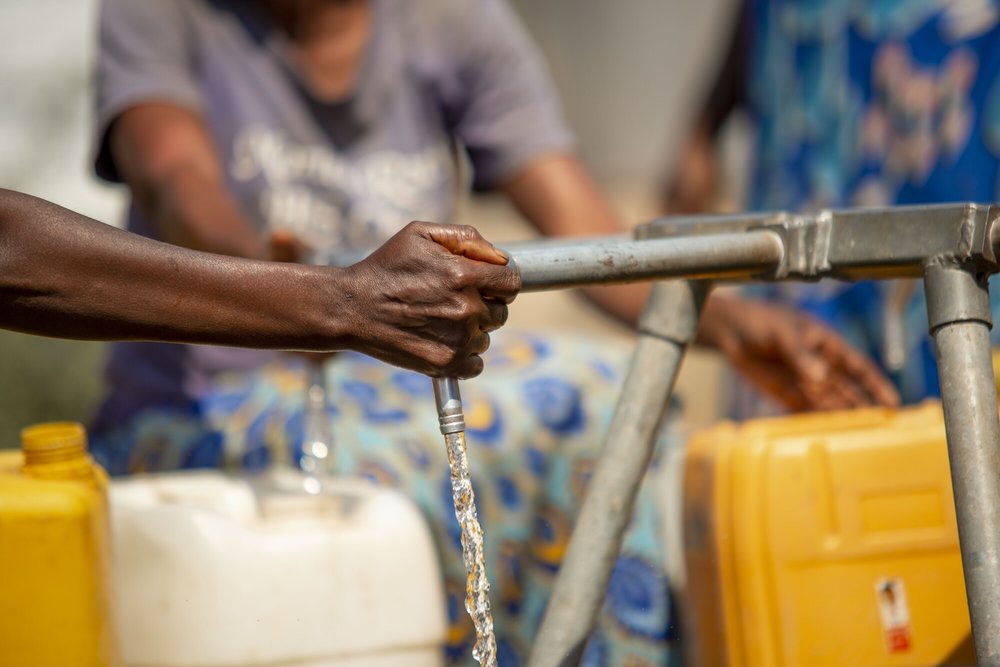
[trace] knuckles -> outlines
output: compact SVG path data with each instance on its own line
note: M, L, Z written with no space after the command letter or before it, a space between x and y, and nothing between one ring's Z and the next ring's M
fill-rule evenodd
M411 221L402 228L401 233L407 235L420 235L425 232L429 231L430 224L422 221Z
M458 225L452 225L451 228L455 230L457 236L464 239L471 240L482 240L482 237L480 233L475 227L469 225L462 224Z
M468 268L459 262L451 262L446 271L449 282L453 289L463 289L472 283L471 273Z
M463 295L463 297L456 302L450 310L448 317L452 321L472 324L476 324L480 321L490 319L489 310L481 298L470 296L472 295Z
M456 364L463 356L455 348L442 344L434 347L428 354L426 360L433 366L446 372Z
M463 377L470 377L481 372L483 365L482 359L478 356L488 349L491 341L489 335L482 332L460 331L455 331L453 337L441 337L438 342L429 347L423 355L423 360L431 369L431 373L445 376L452 375Z

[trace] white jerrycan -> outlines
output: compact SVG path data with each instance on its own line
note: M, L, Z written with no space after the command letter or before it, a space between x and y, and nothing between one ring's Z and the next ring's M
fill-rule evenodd
M263 478L240 478L209 471L166 473L113 481L110 492L114 578L125 663L130 667L387 667L398 665L439 667L447 630L441 574L428 526L412 502L400 493L350 479L331 480L318 495L303 492L303 482L314 481L292 472Z

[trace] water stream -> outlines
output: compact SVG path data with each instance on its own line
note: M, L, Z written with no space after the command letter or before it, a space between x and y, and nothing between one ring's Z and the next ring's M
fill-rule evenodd
M463 560L467 574L466 589L466 608L474 623L476 638L473 656L483 667L497 667L497 654L489 596L489 585L485 564L483 534L477 515L469 470L465 438L463 432L445 434L445 438L451 473L451 481L456 517L460 525Z

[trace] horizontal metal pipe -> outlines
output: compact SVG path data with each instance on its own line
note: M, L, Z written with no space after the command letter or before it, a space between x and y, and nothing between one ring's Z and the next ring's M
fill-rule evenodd
M768 275L781 264L784 254L782 239L773 231L758 231L640 240L605 240L556 246L546 246L522 249L512 248L509 253L520 274L523 292L551 290L599 284L615 284L676 278L699 279L747 278Z

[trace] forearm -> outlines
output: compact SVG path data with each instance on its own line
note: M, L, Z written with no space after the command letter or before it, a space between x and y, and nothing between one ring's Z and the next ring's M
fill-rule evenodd
M81 339L150 340L212 343L265 348L330 350L341 347L345 329L337 322L338 298L343 298L337 282L347 279L344 271L236 259L190 251L129 234L32 197L0 190L0 326L31 333Z
M746 8L744 4L733 26L728 48L699 113L678 149L659 194L661 211L672 214L687 214L702 213L716 207L722 179L722 172L716 152L716 143L721 129L732 112L745 102L746 19L744 15Z
M266 258L266 243L252 227L228 187L224 169L212 140L201 118L186 110L162 104L144 104L125 111L117 120L110 133L111 151L119 172L130 187L139 210L153 222L163 241L206 252L260 259Z
M140 198L138 202L160 231L161 238L168 243L206 252L247 258L262 259L267 258L266 243L251 227L240 208L223 183L195 171L178 170L175 174L162 178L151 188L148 195Z
M745 313L741 314L742 306L745 302L739 296L712 293L704 303L695 340L696 345L712 348L723 352L733 347L732 338L739 329L741 317L745 317Z
M748 43L747 28L748 19L746 3L741 3L739 10L733 18L726 50L718 66L699 116L697 129L713 140L731 113L742 105L746 101Z

